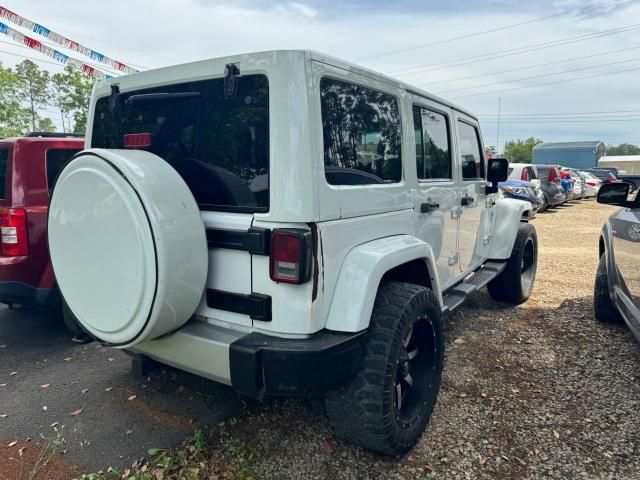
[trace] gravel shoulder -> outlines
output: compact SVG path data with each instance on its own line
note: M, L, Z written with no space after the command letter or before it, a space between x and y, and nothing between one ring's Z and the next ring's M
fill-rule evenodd
M640 479L640 382L640 349L625 326L600 325L593 317L592 294L600 227L615 209L584 200L543 213L534 220L540 243L539 269L533 296L526 304L515 308L494 303L483 290L447 317L447 347L444 382L429 428L416 447L403 458L387 459L333 439L319 400L279 400L249 408L237 423L211 433L216 453L212 460L221 471L250 472L254 478L303 479L497 479L577 479Z

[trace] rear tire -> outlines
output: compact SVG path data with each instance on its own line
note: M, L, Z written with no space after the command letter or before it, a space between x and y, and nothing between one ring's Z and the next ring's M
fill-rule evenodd
M537 235L534 226L528 223L520 223L511 255L503 272L488 284L488 291L494 300L517 304L525 302L532 293L537 267L537 254L538 250Z
M609 290L605 252L600 258L595 278L594 287L594 311L595 317L599 322L618 324L623 323L622 317L612 301Z
M328 417L336 436L369 449L388 455L398 455L410 449L423 433L433 411L441 381L444 356L444 331L439 303L433 292L421 286L398 282L382 283L376 297L369 328L364 341L364 352L359 371L349 383L326 396L326 408Z

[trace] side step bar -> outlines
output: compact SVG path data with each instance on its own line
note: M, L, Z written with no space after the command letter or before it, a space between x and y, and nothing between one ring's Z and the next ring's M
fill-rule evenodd
M464 280L446 290L443 295L443 305L442 312L444 313L452 310L462 304L468 295L485 286L492 280L502 273L506 267L506 262L494 261L489 261L479 269Z

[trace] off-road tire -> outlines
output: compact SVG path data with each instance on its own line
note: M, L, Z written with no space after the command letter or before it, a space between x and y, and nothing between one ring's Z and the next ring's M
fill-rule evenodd
M515 304L520 304L526 301L529 297L532 291L535 278L538 248L537 235L534 227L529 223L521 223L519 226L511 255L507 262L505 270L497 277L488 284L488 290L491 296L495 300ZM523 260L528 264L532 259L533 263L532 265L533 271L530 286L526 285L523 274L524 265Z
M364 339L364 351L359 371L349 383L327 395L325 403L328 417L337 437L378 452L389 455L399 455L410 449L421 436L430 418L435 404L441 381L444 356L444 330L439 302L431 290L417 285L398 282L384 282L379 288L373 309L369 328ZM411 406L410 417L401 420L396 398L397 381L402 352L424 344L422 357L416 354L420 366L425 365L430 367L416 371L413 390L407 390L412 396L406 405ZM424 333L419 336L414 330ZM405 343L407 336L411 343Z
M594 315L597 320L601 322L618 324L623 322L622 317L612 301L609 290L605 252L600 258L595 278L594 287Z

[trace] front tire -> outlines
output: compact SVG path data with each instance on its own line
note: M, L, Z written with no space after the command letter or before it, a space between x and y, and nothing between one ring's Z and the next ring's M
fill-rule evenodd
M364 341L364 352L359 371L348 384L326 395L326 408L328 417L336 436L369 449L388 455L402 454L411 448L421 436L431 416L440 386L444 359L444 331L439 303L433 292L426 288L412 284L397 282L382 283L376 297L369 328Z
M609 290L607 269L605 253L603 253L600 258L596 274L594 285L594 311L595 317L598 321L606 323L612 323L616 324L623 323L622 317L612 301Z
M496 278L488 284L488 291L494 300L517 304L525 302L529 297L533 289L537 267L537 254L538 250L537 235L534 226L528 223L520 223L518 229L511 256L507 262L505 270Z

